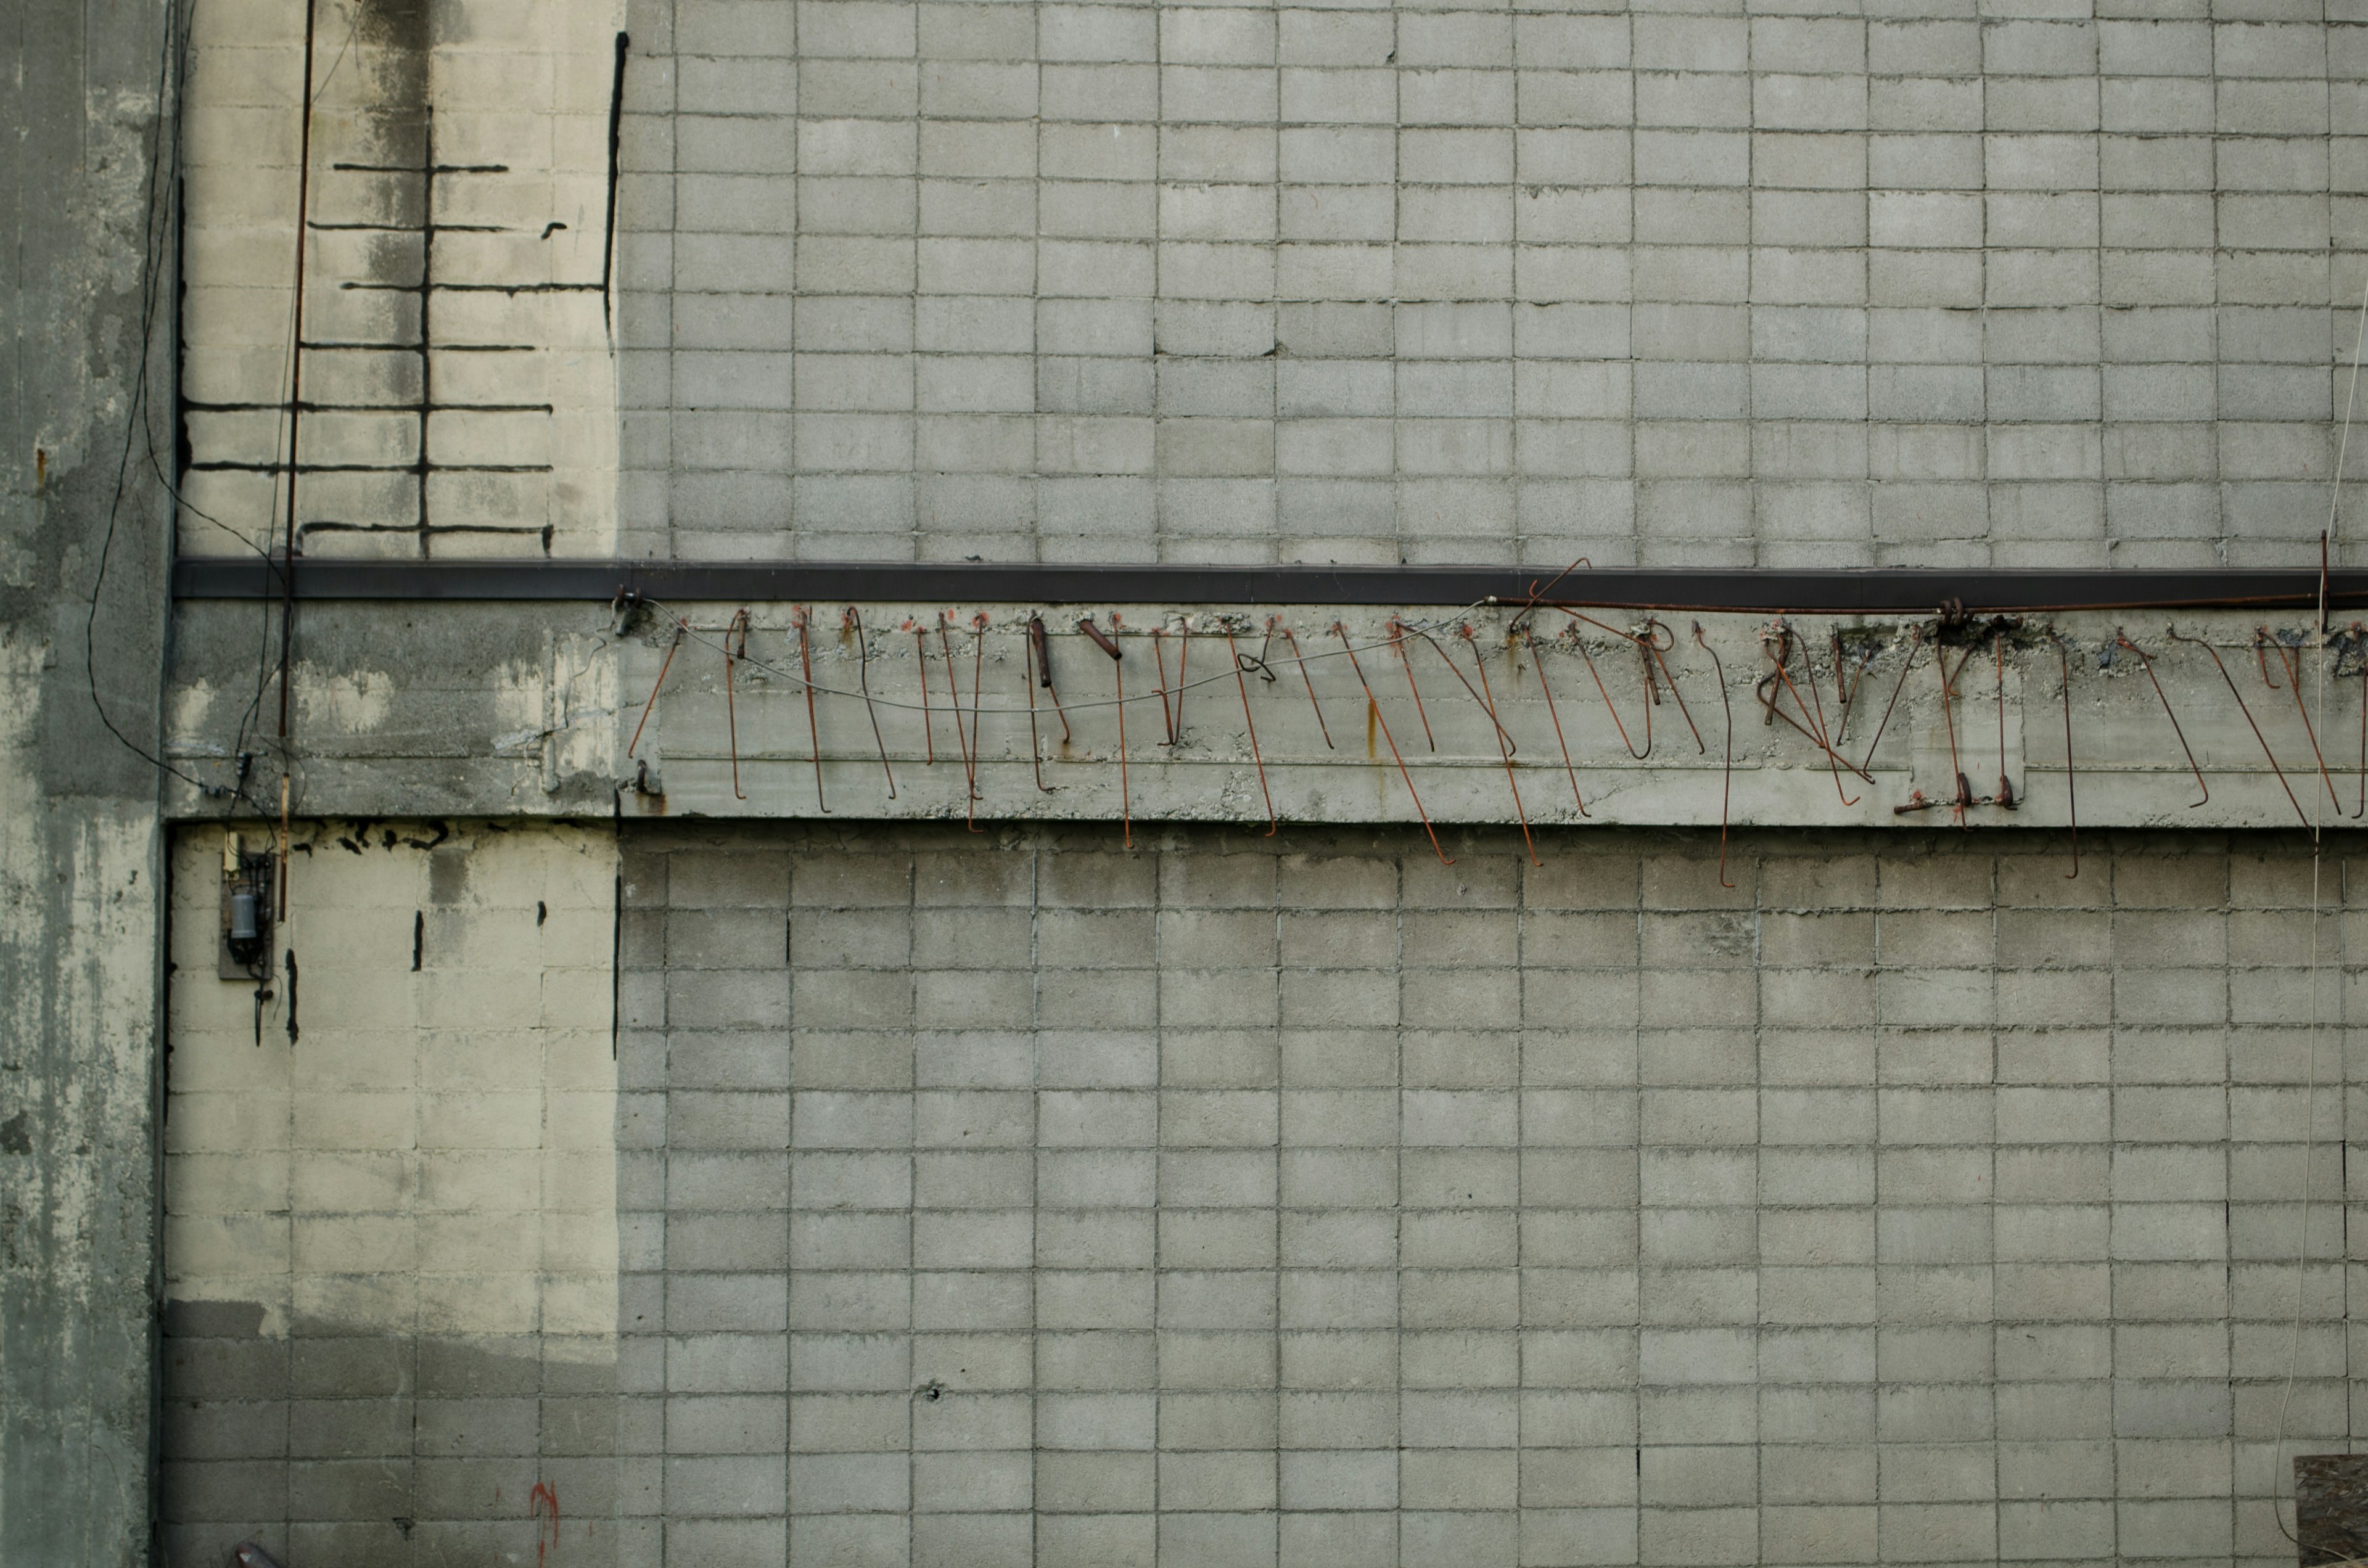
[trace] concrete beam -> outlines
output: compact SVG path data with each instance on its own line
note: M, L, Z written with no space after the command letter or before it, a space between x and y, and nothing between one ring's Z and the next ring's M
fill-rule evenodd
M886 603L819 610L802 652L793 606L751 606L744 659L732 604L670 606L620 631L598 606L336 604L308 606L296 681L302 813L502 813L788 818L1265 821L1340 824L1406 821L1706 826L1926 826L2118 827L2300 827L2360 808L2361 657L2348 627L2322 652L2293 612L2271 623L2233 612L2181 612L2175 642L2158 614L2129 630L2144 658L2116 642L2124 620L2099 614L1958 625L1854 616L1796 618L1782 679L1775 621L1727 614L1663 620L1608 610L1589 620L1481 605L1464 613L1287 606L1272 617L1216 607L1116 606L1092 617L1123 651L1114 664L1072 610L1008 604L959 609ZM233 778L257 636L253 606L184 604L171 744L199 776ZM1042 615L1055 687L1030 686L1029 622ZM235 809L184 793L189 814ZM1836 687L1836 639L1851 699Z

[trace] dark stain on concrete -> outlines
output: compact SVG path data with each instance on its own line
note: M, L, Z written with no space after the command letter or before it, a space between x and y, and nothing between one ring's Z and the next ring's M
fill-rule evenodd
M2296 1457L2294 1460L2298 1560L2303 1568L2319 1564L2350 1563L2368 1555L2368 1455L2334 1454Z

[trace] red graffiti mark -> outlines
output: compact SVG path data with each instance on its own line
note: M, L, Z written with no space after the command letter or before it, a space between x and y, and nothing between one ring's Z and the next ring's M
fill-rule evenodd
M538 1528L537 1551L538 1568L544 1563L547 1549L558 1545L559 1532L559 1506L555 1489L547 1483L538 1481L530 1492L530 1517L539 1520L548 1519L548 1531Z

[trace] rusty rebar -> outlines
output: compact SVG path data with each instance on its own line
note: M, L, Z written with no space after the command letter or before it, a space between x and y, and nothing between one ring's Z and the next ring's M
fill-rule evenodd
M1474 687L1469 677L1463 677L1445 650L1423 629L1409 625L1404 628L1429 645L1472 698L1491 718L1502 746L1518 755L1518 744L1497 717L1493 701L1484 698L1480 689ZM1468 623L1459 623L1459 633L1469 641L1473 634Z
M1952 766L1957 791L1952 804L1952 815L1961 828L1966 828L1965 812L1974 802L1968 780L1964 771L1958 750L1952 702L1953 682L1972 655L1972 648L1960 659L1954 675L1949 671L1946 647L1936 649L1936 668L1940 675L1942 711L1952 756Z
M859 677L861 693L875 736L875 742L886 778L889 800L897 799L897 791L872 698L868 689L868 639L858 609L851 604L845 608L841 629L852 631L857 640L859 651Z
M2018 809L2018 802L2008 777L2004 712L2004 670L2003 662L2004 632L1995 632L1997 731L2000 773L1994 802L2002 809L2010 812Z
M1062 723L1064 747L1071 744L1072 736L1064 704L1059 698L1052 672L1048 637L1041 615L1031 614L1028 625L1029 643L1033 652L1038 681L1050 695Z
M1027 697L1030 729L1031 758L1035 785L1041 792L1053 792L1042 781L1041 760L1041 740L1035 699L1034 639L1024 630L1021 636L1023 657L1023 689Z
M1532 578L1527 601L1507 627L1508 638L1517 632L1527 634L1530 620L1548 592L1574 571L1583 566L1591 568L1591 562L1583 556L1577 559L1541 586L1537 579Z
M791 612L798 633L802 676L809 719L810 741L819 811L827 815L828 809L825 801L822 762L819 746L818 727L811 667L809 630L810 613L805 606L795 606Z
M2190 809L2196 809L2207 803L2209 799L2208 786L2177 719L2175 712L2154 671L2150 657L2126 637L2122 629L2117 626L2115 633L2116 645L2136 656L2154 687L2187 757L2201 791L2199 801L2190 803Z
M1156 665L1156 695L1160 705L1166 739L1161 744L1172 747L1176 741L1176 730L1168 705L1164 654L1164 632L1160 626L1155 625L1150 632Z
M1598 687L1623 746L1633 759L1642 759L1650 754L1650 704L1646 706L1647 743L1645 752L1636 751L1589 652L1586 647L1583 634L1574 626L1569 628L1574 646L1581 654ZM1575 619L1593 619L1564 608L1564 613ZM1628 635L1615 631L1615 635ZM1600 626L1602 622L1591 622Z
M1832 652L1834 655L1839 711L1833 733L1834 742L1838 747L1844 738L1858 690L1867 672L1879 653L1879 645L1870 645L1857 659L1855 675L1846 678L1845 670L1847 657L1838 627L1830 631Z
M749 613L745 607L737 611L725 629L723 640L723 649L725 658L727 723L734 791L736 799L743 800L746 798L740 782L736 744L736 718L734 702L734 676L736 658L745 657L749 628ZM736 655L731 642L734 629L740 632L740 646Z
M1118 735L1118 752L1121 780L1122 837L1123 847L1133 849L1131 824L1131 791L1125 735L1122 651L1113 637L1103 632L1089 615L1080 619L1077 625L1113 661ZM1118 615L1112 611L1112 625L1114 631L1121 626Z
M1287 627L1279 627L1274 619L1270 619L1269 623L1269 634L1279 633L1292 649L1292 656L1302 674L1311 703L1319 722L1319 728L1327 749L1336 749L1312 684L1312 676L1309 673L1306 661L1291 629Z
M979 798L976 787L976 761L970 737L963 725L956 668L951 648L947 614L941 609L939 613L937 630L942 656L946 666L950 707L957 730L957 738L965 770L965 824L969 831L979 832L974 820L975 803Z
M1246 726L1262 793L1269 816L1269 831L1266 836L1274 836L1279 828L1279 821L1272 803L1248 700L1243 663L1231 630L1228 626L1225 633L1240 693Z
M1412 660L1405 646L1405 633L1408 629L1400 619L1393 614L1388 622L1391 646L1400 658L1426 738L1428 748L1435 753L1437 749L1435 740L1428 722L1427 711L1412 667Z
M934 734L928 680L928 656L926 647L926 631L908 619L905 624L915 635L925 735L925 761L928 766L934 766Z
M2171 641L2190 643L2203 647L2213 659L2255 735L2290 801L2305 827L2310 825L2309 815L2301 807L2276 757L2217 653L2206 640L2183 636L2176 631L2175 627L2167 627L2166 634Z
M1847 809L1859 803L1858 799L1849 797L1840 783L1839 773L1841 763L1833 734L1828 731L1814 668L1814 661L1804 638L1803 643L1804 670L1810 687L1816 722L1839 799ZM1841 700L1842 671L1838 661L1836 670L1839 704ZM1797 706L1798 695L1795 689L1794 698Z
M1492 722L1508 784L1532 866L1541 866L1515 777L1511 753L1503 725L1499 722L1485 664L1469 624L1463 624L1459 630L1474 655L1485 694L1484 706Z
M2300 661L2298 649L2291 649L2282 642L2273 642L2287 674L2287 688L2292 692L2298 713L2312 748L2318 770L2335 809L2340 814L2340 804L2317 734L2300 690ZM2267 628L2257 628L2256 645L2259 650L2262 639L2268 636Z
M2060 634L2050 633L2059 653L2066 764L2067 810L2069 819L2072 868L2066 880L2077 880L2079 867L2077 808L2077 773L2074 761L2071 711L2069 698L2069 664L2064 640Z
M1368 699L1368 714L1379 726L1412 798L1439 859L1445 865L1452 866L1456 862L1445 854L1389 729L1356 655L1355 650L1341 624L1336 620L1331 629L1340 640Z
M681 645L688 630L688 619L678 618L675 635L644 706L644 710L628 748L627 758L632 758L656 699L665 682L674 657ZM2368 778L2368 769L2363 769L2363 778ZM2363 750L2363 756L2368 756L2368 750Z
M974 612L972 621L973 639L973 679L970 725L972 759L971 782L973 801L978 798L975 787L978 769L983 763L983 725L980 708L983 681L984 635L990 619L985 610Z
M1732 717L1731 699L1724 680L1722 663L1707 641L1699 620L1692 622L1692 633L1697 642L1713 660L1715 680L1720 691L1726 726L1723 757L1723 783L1718 876L1721 887L1732 890L1736 885L1727 878L1725 870L1731 805L1732 757Z
M2355 820L2368 813L2368 630L2358 620L2351 624L2353 646L2362 653L2361 680L2362 695L2359 767L2360 797L2359 807L2352 814Z
M1910 628L1910 640L1907 657L1889 699L1860 767L1861 776L1871 779L1870 770L1873 756L1900 696L1921 642L1921 627Z
M1677 679L1666 658L1666 653L1675 647L1674 632L1656 618L1648 617L1644 624L1648 630L1638 637L1639 645L1650 654L1653 662L1658 665L1671 694L1697 743L1699 755L1706 755L1706 744L1691 717L1690 710ZM1669 637L1666 644L1653 641L1651 628L1657 628Z
M1787 618L1780 617L1759 637L1761 650L1764 654L1771 639L1777 646L1769 673L1755 681L1754 696L1763 711L1762 726L1770 726L1779 718L1829 756L1839 768L1848 768L1872 784L1871 775L1839 754L1824 729L1820 703L1815 729L1810 726L1811 704L1801 700L1797 687L1789 676L1789 653L1794 636ZM1779 695L1779 687L1791 692L1797 714L1783 710ZM1843 795L1837 778L1838 795ZM1846 804L1856 804L1843 796Z
M1839 768L1847 764L1837 751L1826 731L1821 700L1815 688L1814 669L1804 645L1804 667L1810 672L1815 707L1814 730L1790 715L1783 715L1774 700L1773 687L1780 683L1791 695L1802 719L1811 719L1813 705L1801 702L1799 691L1789 674L1789 654L1795 638L1788 620L1781 618L1759 638L1764 652L1771 640L1776 643L1771 680L1764 679L1754 688L1764 693L1760 699L1770 715L1783 717L1827 756L1839 801L1846 807L1854 807L1860 800L1849 796L1839 781Z
M1545 699L1574 795L1574 801L1582 817L1589 815L1585 806L1545 670L1545 664L1532 630L1526 625L1521 628L1521 635L1531 651L1533 667L1538 676L1542 693ZM2363 769L2363 777L2368 777L2368 769Z
M1179 743L1184 738L1184 710L1185 698L1190 687L1187 678L1192 630L1191 622L1189 618L1182 621L1174 724L1175 733Z

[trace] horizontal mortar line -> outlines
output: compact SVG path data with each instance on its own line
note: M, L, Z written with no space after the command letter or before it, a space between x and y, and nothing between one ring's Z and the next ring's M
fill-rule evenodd
M347 412L414 415L425 412L521 412L552 414L555 406L546 403L346 403L299 400L293 406L300 411L310 413ZM219 403L183 399L183 408L201 412L287 412L290 405L286 402Z
M527 352L537 351L547 347L543 345L516 344L381 343L308 341L298 346L305 351L335 350L416 354L425 351L448 352Z
M395 472L399 473L484 472L544 473L553 472L551 464L473 464L418 460L397 463L318 463L307 460L292 465L300 473L357 472ZM191 472L287 472L291 465L284 461L252 462L223 460L195 461L188 465Z
M330 165L333 171L424 176L452 174L492 174L511 172L509 166L498 165L373 165L338 162Z
M541 525L505 525L476 523L421 523L410 522L363 523L324 518L307 521L298 525L299 539L312 531L349 533L398 534L412 536L430 536L447 533L461 533L530 537L545 532Z
M2321 580L2317 570L1772 569L1588 568L1560 580L1553 567L1121 564L546 559L512 562L311 562L298 576L299 596L316 598L609 601L624 589L666 602L824 599L894 603L1175 604L1460 607L1487 601L1518 606L1542 591L1572 603L1609 608L1930 617L1953 600L1970 613L2115 608L2305 608L2316 606ZM248 558L193 558L175 564L177 597L249 598L279 593L277 574ZM2340 568L2326 579L2330 604L2368 605L2368 569Z
M316 232L369 232L416 234L425 234L432 231L439 233L526 233L529 231L501 226L439 222L433 224L338 223L309 222L307 227Z
M580 291L604 291L605 286L598 282L551 282L520 284L424 282L412 284L349 280L339 283L340 290L358 291L381 291L415 294L431 291L523 293Z

